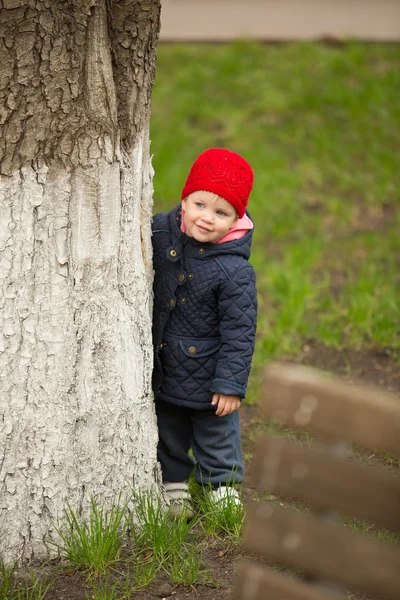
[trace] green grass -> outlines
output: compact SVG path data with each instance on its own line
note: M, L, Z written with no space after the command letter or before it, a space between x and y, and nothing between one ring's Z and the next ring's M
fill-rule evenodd
M14 568L13 567L9 567L5 565L0 561L0 600L7 600L12 589Z
M297 354L305 341L341 349L381 348L391 352L396 361L400 356L400 243L399 228L400 172L398 168L400 108L400 52L397 44L348 43L339 48L316 43L273 45L239 42L225 45L160 45L152 107L151 137L155 171L155 211L168 210L179 202L180 193L192 162L201 151L210 146L223 146L244 154L255 170L255 183L248 207L255 224L252 261L257 273L260 304L257 345L249 397L251 401L257 392L259 370L270 358Z
M159 45L158 50L157 76L153 93L151 131L155 195L154 211L167 211L179 202L181 191L193 160L207 147L225 147L243 154L255 169L255 183L248 207L256 225L251 260L256 270L259 295L259 313L256 349L247 397L249 403L259 401L262 369L272 359L298 355L305 344L311 348L329 347L337 351L380 351L400 365L400 173L397 163L400 152L400 53L398 44L349 43L336 47L315 43L264 44L245 42L217 45ZM265 421L254 428L252 435L267 432L312 443L311 437ZM385 538L387 534L370 530L369 525L350 520L347 526ZM353 365L347 364L349 376Z
M383 541L395 546L400 546L400 534L393 532L381 527L378 527L371 523L366 522L366 521L348 517L341 517L339 521L355 533L361 534L376 540Z
M197 516L188 522L185 512L178 518L172 518L168 510L166 510L160 498L144 493L134 494L134 507L129 527L135 546L135 552L140 562L154 565L153 571L148 567L154 579L160 570L164 571L174 583L188 586L201 583L210 585L214 584L211 574L206 570L202 568L202 557L201 540L198 532L199 517Z
M36 578L36 576L32 573L29 581L23 585L16 586L14 590L14 595L7 596L7 600L45 600L47 592L51 588L51 584L40 579Z
M63 543L60 547L64 556L77 569L86 571L89 590L86 597L98 600L120 600L150 586L160 574L165 574L172 583L187 586L202 584L214 587L218 585L209 570L202 566L202 554L209 536L207 529L202 527L202 521L208 517L198 513L193 520L188 521L185 513L179 518L172 518L161 497L153 493L133 491L128 505L121 505L121 495L108 509L92 497L90 514L85 520L67 503L64 516L59 522L58 529ZM12 579L12 571L3 568L4 598L8 598L6 593ZM228 535L220 531L220 539L227 539ZM220 509L220 519L224 512ZM241 510L241 523L244 518Z
M160 45L152 108L151 137L155 171L155 211L168 210L179 202L180 193L193 160L208 146L223 146L244 154L255 170L255 184L248 207L255 223L252 261L257 273L260 306L257 345L248 400L258 398L261 368L271 358L297 354L304 343L351 349L379 348L398 361L400 356L399 193L400 54L398 44L347 43L340 48L314 43L268 45L240 42L220 45ZM161 505L142 494L133 501L133 515L117 500L110 512L93 499L91 515L85 520L69 505L59 526L64 556L77 568L91 573L89 598L96 600L121 600L152 584L161 572L175 583L188 586L198 583L217 585L202 564L202 553L215 538L228 548L240 541L242 515L229 509L221 512L199 500L200 511L192 522L172 521ZM47 586L34 577L15 587L14 569L0 565L0 600L43 600ZM345 524L355 530L398 545L398 537L351 518ZM269 423L270 433L297 438L294 432ZM260 501L280 501L266 493ZM304 444L312 440L303 436Z
M217 503L213 502L205 495L201 503L201 509L203 516L202 521L202 525L204 532L207 537L217 537L222 536L229 545L234 547L239 545L242 540L241 536L245 517L245 512L242 504L238 505L230 497L225 501L221 501Z
M121 496L114 502L109 510L93 496L90 504L90 513L87 518L83 518L67 502L64 518L58 525L58 530L61 540L60 549L67 559L77 567L95 573L104 573L106 568L118 560L122 542L125 533L126 505L121 504Z
M129 528L134 541L137 552L143 555L150 553L154 556L159 564L168 560L170 556L178 554L181 552L183 546L195 524L195 520L188 521L184 513L180 518L173 520L166 509L159 497L154 496L144 493L138 493L134 495L134 507L132 517L130 521Z
M123 600L118 591L118 587L117 583L110 583L108 575L99 581L94 585L93 585L90 591L86 593L86 600Z
M175 584L189 587L198 584L207 585L211 587L218 587L218 584L213 577L211 571L202 567L202 547L192 544L186 544L181 553L172 555L167 567L166 572L170 579Z
M23 580L19 580L16 575L16 566L5 566L0 560L0 600L45 600L47 592L51 587L51 583L41 578L37 577L33 571L30 571Z

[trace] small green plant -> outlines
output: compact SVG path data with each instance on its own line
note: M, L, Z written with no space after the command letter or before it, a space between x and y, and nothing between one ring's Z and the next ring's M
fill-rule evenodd
M146 559L140 555L135 559L134 580L133 585L128 579L126 583L127 594L128 598L130 594L144 589L150 586L155 579L160 569L160 565L153 555L151 555Z
M137 493L133 492L133 511L128 520L128 530L134 541L136 549L139 553L155 554L159 554L168 543L169 531L166 525L165 512L160 498L151 494L140 492Z
M9 567L0 562L0 600L44 600L48 590L51 586L51 583L42 580L36 577L33 572L30 573L28 578L23 581L18 581L15 575L15 566Z
M19 584L16 587L14 591L14 595L8 597L8 600L44 600L48 591L52 584L37 578L32 572L30 575L30 579L25 585Z
M195 520L188 521L185 514L176 519L172 519L168 510L164 507L160 497L153 494L143 493L138 493L134 495L134 503L133 514L130 520L129 529L134 540L137 551L145 556L151 554L159 560L167 559L169 556L180 552L181 547L195 524Z
M350 528L354 532L374 539L383 541L396 546L400 546L400 535L396 533L367 522L365 520L361 520L349 517L342 517L341 521L345 526Z
M13 576L15 568L14 566L8 567L0 561L0 600L7 600L10 596L12 583L13 581Z
M185 544L181 552L171 556L166 568L166 571L174 584L179 584L187 586L192 586L195 584L216 585L209 570L205 570L201 568L202 560L202 550L191 544Z
M90 512L88 520L82 519L72 508L68 502L65 511L65 519L59 526L57 530L62 540L61 549L69 560L78 567L100 573L104 572L107 566L118 560L123 536L125 531L126 504L121 504L121 495L112 505L109 511L93 497L91 499Z
M110 584L108 576L99 580L96 585L91 585L91 591L86 593L86 600L122 600L121 596L118 596L117 589L117 583Z
M175 584L192 585L196 583L212 583L211 574L201 569L201 553L197 547L193 529L197 522L196 518L188 521L185 512L178 518L172 518L170 511L166 509L160 497L146 493L136 493L134 497L134 507L130 520L129 529L136 548L135 583L132 590L137 591L146 587L153 581L160 569L164 570Z
M242 529L245 517L245 513L242 501L242 490L241 486L236 486L236 489L239 493L239 502L237 496L228 494L225 498L215 501L212 495L212 488L206 489L199 499L200 510L202 514L201 523L205 536L226 537L231 545L236 546L240 543Z

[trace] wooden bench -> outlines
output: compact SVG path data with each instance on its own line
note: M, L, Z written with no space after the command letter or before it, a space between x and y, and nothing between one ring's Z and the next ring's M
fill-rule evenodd
M363 387L353 387L346 383L324 377L315 371L301 367L275 364L268 367L264 374L261 410L263 417L318 436L311 446L268 437L258 441L255 450L253 480L258 489L306 503L311 511L290 507L270 502L256 502L250 507L245 530L245 550L267 558L273 564L287 565L303 573L303 577L289 576L250 562L242 566L235 587L234 600L342 600L347 589L359 590L387 600L400 600L400 550L394 545L352 531L336 522L340 513L400 533L400 475L378 467L367 466L347 457L348 445L352 443L400 457L400 398Z

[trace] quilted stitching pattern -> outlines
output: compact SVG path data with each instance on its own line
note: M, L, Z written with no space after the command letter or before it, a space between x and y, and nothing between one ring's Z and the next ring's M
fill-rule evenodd
M166 399L174 398L174 403L180 402L184 403L190 398L191 403L198 402L210 401L209 396L210 385L214 377L218 356L218 350L214 353L203 356L199 353L194 356L187 356L182 349L178 339L173 337L166 337L167 342L167 346L162 349L161 356L163 367L164 379L161 387L160 396ZM199 341L194 339L187 342L197 345L189 346L198 348ZM211 349L215 349L215 342L209 342Z
M248 262L252 232L248 232L242 239L222 244L204 244L200 253L201 245L180 232L179 210L175 209L169 214L156 215L153 225L153 241L155 274L154 289L154 315L153 330L155 350L154 387L160 398L172 403L209 409L213 393L235 394L244 397L253 353L256 324L256 294L254 270ZM176 253L176 257L168 258L171 247Z
M248 378L250 367L248 358L249 352L252 357L254 349L254 324L256 316L256 309L254 300L256 295L254 271L250 265L237 273L234 279L227 282L222 288L219 295L220 336L225 342L220 355L215 375L217 379L233 381L245 386ZM216 392L220 390L216 389L212 390Z
M186 282L178 287L176 291L177 305L176 310L172 311L166 328L167 331L178 332L183 336L208 337L219 337L219 328L217 298L212 286L210 286L210 281L218 281L220 278L221 270L218 264L215 260L211 259L200 263L197 261L186 261L190 269L189 272L193 275L192 279L186 279ZM184 297L185 301L181 302Z

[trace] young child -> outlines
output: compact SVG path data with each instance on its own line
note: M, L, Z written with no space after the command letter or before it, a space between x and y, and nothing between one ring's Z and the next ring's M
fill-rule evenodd
M237 492L231 484L242 481L244 473L240 438L239 407L245 395L254 347L257 303L254 271L249 261L253 224L245 210L253 183L253 170L241 156L228 150L212 148L202 153L193 164L182 193L182 203L169 212L156 214L153 221L154 283L154 311L153 330L155 353L153 379L159 435L158 458L161 464L164 486L175 517L185 510L192 514L187 482L195 464L195 480L210 490L211 500L219 501L229 496L239 504ZM195 460L188 454L192 448Z

